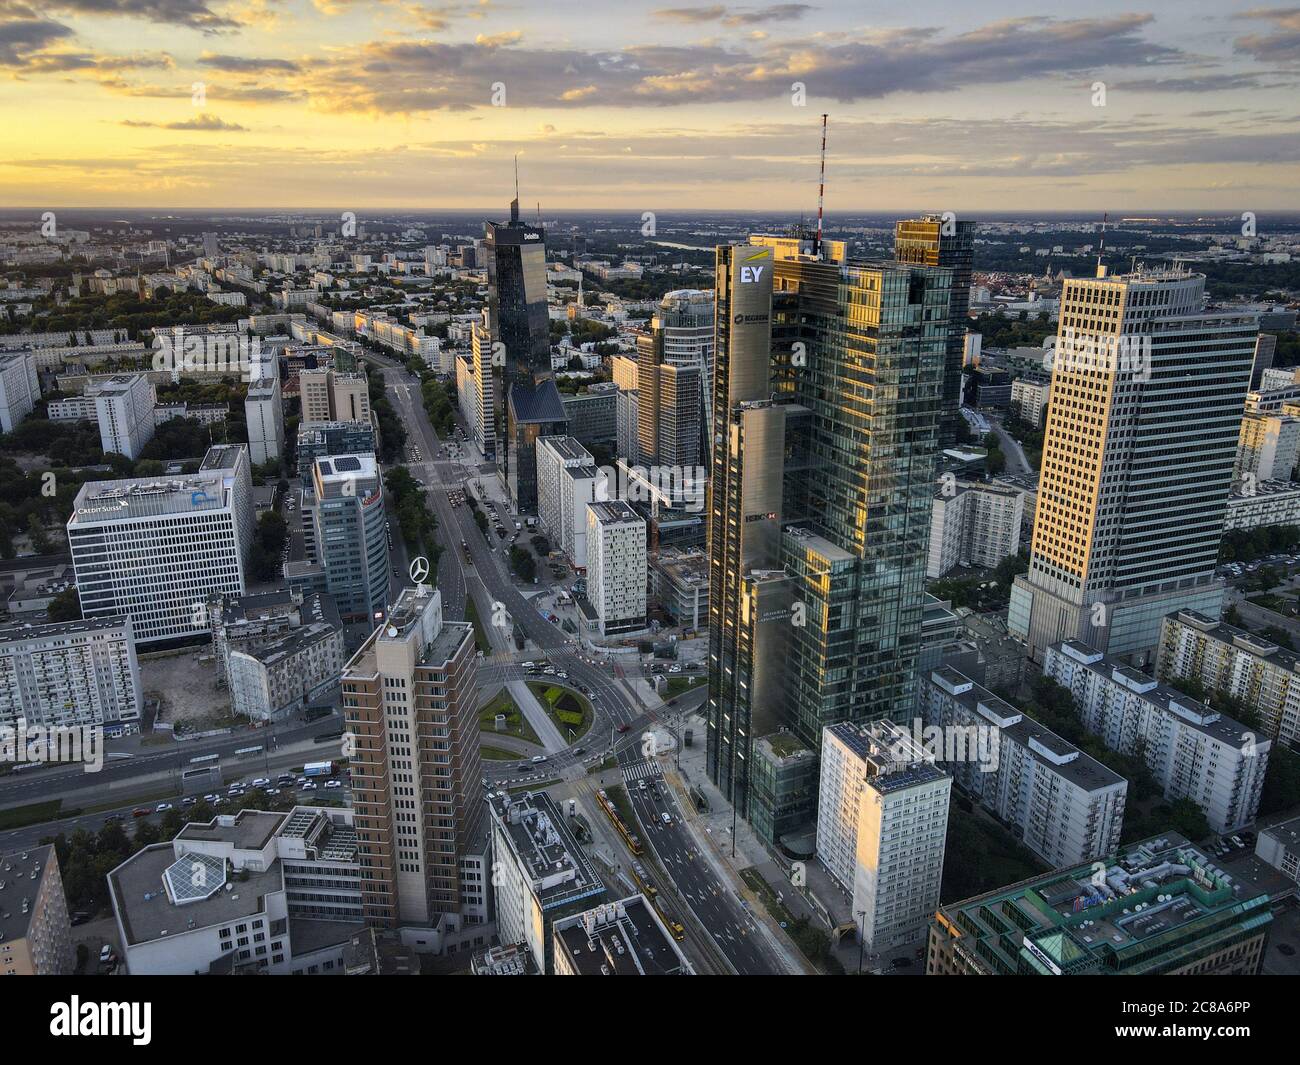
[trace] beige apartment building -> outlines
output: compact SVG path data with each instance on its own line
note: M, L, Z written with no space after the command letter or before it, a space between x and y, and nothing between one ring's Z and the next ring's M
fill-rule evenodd
M308 426L331 421L370 422L371 412L366 375L362 373L343 373L330 369L303 370L299 375L299 385L302 414L300 425Z
M57 857L53 845L48 845L0 856L0 975L67 975L74 971L74 955L69 916Z

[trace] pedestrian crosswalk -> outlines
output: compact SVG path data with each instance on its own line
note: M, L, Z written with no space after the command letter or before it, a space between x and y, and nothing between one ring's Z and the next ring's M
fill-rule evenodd
M624 781L629 783L641 779L646 779L656 777L660 775L659 767L653 763L642 761L623 767Z

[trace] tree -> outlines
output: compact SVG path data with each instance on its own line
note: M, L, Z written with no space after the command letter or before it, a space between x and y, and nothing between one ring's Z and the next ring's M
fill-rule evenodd
M51 541L37 513L31 513L28 518L27 531L34 551L38 554L48 554L51 549Z
M66 622L80 620L82 616L77 588L73 587L61 592L53 598L47 607L47 619L52 622Z
M532 555L526 550L517 546L511 546L509 555L511 566L515 573L526 581L532 581L536 574L536 564Z

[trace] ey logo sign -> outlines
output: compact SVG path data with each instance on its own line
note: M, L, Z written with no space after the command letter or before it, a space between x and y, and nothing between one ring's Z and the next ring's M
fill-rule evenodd
M757 282L765 269L765 262L769 253L765 250L743 259L740 271L740 278L742 283L750 283ZM745 265L758 260L764 260L764 265Z

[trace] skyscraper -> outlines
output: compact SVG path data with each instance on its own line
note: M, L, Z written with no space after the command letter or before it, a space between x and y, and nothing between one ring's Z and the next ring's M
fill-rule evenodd
M658 318L652 320L651 329L637 337L638 363L637 371L638 395L637 460L644 465L695 467L700 459L702 399L700 366L689 363L678 365L666 361L666 334Z
M425 584L402 591L386 623L372 634L343 669L342 682L344 714L356 747L351 759L353 806L363 869L362 889L365 920L372 925L434 927L446 935L469 923L480 923L486 917L486 833L474 693L474 638L471 624L444 621L440 593Z
M502 345L500 363L494 357L493 368L500 376L501 388L494 388L491 396L497 446L496 461L516 512L535 511L537 503L535 447L539 436L568 434L564 408L551 375L549 323L546 301L545 253L545 230L520 221L518 196L511 202L509 222L485 222L485 243L489 288L488 327L492 343Z
M1202 309L1206 277L1179 269L1142 270L1110 277L1101 266L1096 278L1065 279L1029 571L1013 585L1008 629L1028 644L1030 656L1040 661L1046 646L1078 638L1106 653L1143 659L1157 645L1162 615L1186 608L1219 617L1223 591L1215 572L1258 328L1256 315Z
M951 298L952 329L949 334L943 385L943 413L940 431L940 447L950 447L956 443L956 424L959 414L965 333L972 275L975 222L931 214L916 219L902 220L895 224L895 257L898 261L950 268L953 272Z
M310 504L316 555L321 572L312 579L303 581L304 589L325 592L332 596L344 621L366 621L383 615L389 592L389 564L382 479L374 454L368 453L317 458L313 472L314 501Z
M750 244L718 248L717 348L712 476L710 483L710 674L708 772L747 818L754 740L783 727L815 750L829 724L901 715L912 708L923 605L925 556L938 437L942 375L948 337L951 270L938 267L834 261L835 250L804 239L752 237Z

